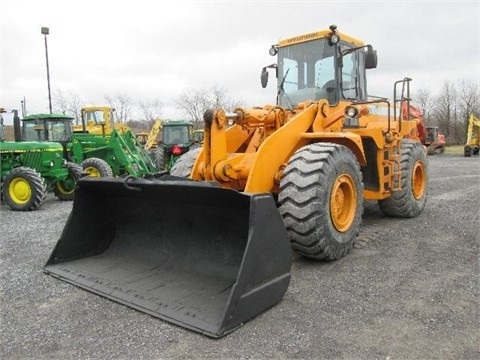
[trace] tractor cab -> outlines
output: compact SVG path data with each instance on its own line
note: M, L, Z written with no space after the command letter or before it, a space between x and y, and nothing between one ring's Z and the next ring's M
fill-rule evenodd
M164 170L169 171L181 155L182 155L191 149L196 143L194 139L193 123L189 121L180 121L167 121L162 124L162 139L160 144L156 150L154 156L156 165L159 170Z
M64 144L71 141L72 132L71 123L74 117L62 114L34 114L25 116L22 120L22 141L38 141L45 142L43 141L58 142Z
M277 96L277 104L283 107L291 109L296 108L297 104L306 101L317 101L321 99L326 99L330 106L336 106L341 100L352 101L367 101L367 90L365 69L376 68L377 62L376 53L370 45L364 45L361 41L337 32L336 26L332 25L329 30L316 32L284 40L278 44L272 46L269 52L272 56L278 55L276 63L263 68L261 76L262 87L266 87L268 80L268 69L275 69L278 81Z
M180 147L189 146L193 141L193 125L188 122L170 121L172 122L165 122L163 125L162 142L165 146L170 148L175 145L179 145Z

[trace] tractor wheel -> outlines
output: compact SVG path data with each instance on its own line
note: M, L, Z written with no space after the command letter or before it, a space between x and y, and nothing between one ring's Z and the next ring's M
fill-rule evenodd
M281 191L279 195L279 211L283 218L294 251L308 258L335 260L340 258L348 253L357 237L362 219L363 205L363 190L362 177L359 164L355 156L346 146L330 143L314 143L306 146L298 150L289 161L284 171L284 175L280 184Z
M389 198L379 201L379 206L382 212L388 216L408 218L415 217L421 214L425 206L427 195L428 173L428 165L426 153L421 143L409 140L403 140L401 147L401 158L400 162L401 178L401 184L402 190L393 192Z
M45 201L47 193L47 187L44 180L38 172L28 167L19 167L14 169L6 175L3 181L3 191L4 199L11 208L16 211L26 211L37 210Z
M84 171L88 176L97 177L113 177L113 173L112 169L108 163L102 159L96 158L89 158L84 160L81 164Z
M79 165L75 163L69 162L67 164L68 174L66 178L62 180L55 183L54 188L54 193L56 197L60 200L65 201L69 201L73 200L75 188L78 181L83 175L83 168Z
M157 170L160 172L165 170L165 149L163 146L159 146L155 151L154 158L155 163L157 167Z
M203 148L199 147L190 150L181 156L172 167L170 170L170 174L174 176L185 177L189 177L197 157L202 149Z

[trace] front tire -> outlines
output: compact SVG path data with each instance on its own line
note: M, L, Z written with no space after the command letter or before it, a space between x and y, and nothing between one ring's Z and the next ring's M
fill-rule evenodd
M39 209L46 199L47 193L47 187L44 180L38 172L33 169L26 167L18 167L9 172L5 177L3 181L3 191L4 199L11 209L17 211L30 211Z
M392 193L390 197L378 202L381 210L385 215L395 217L410 218L418 216L422 213L426 203L428 179L428 168L427 155L421 143L410 140L402 140L400 165L401 173L401 190Z
M88 176L97 177L113 177L113 173L112 169L108 163L102 159L96 158L88 158L83 161L81 165L84 171Z
M346 146L330 143L314 143L306 146L298 150L289 161L285 169L280 185L281 191L278 198L280 206L279 211L283 218L294 251L308 258L335 260L345 256L350 250L358 235L362 217L363 207L363 190L362 177L359 164L355 156Z
M67 163L68 174L66 178L62 180L57 182L54 186L54 193L56 197L60 200L65 201L70 201L74 199L74 193L77 183L83 175L83 168L79 165L71 162Z

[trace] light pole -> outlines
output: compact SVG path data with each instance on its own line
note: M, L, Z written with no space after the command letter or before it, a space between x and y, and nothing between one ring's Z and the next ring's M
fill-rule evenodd
M49 33L49 28L47 27L42 27L40 32L44 35L45 43L46 64L47 74L48 89L49 105L50 114L52 114L52 107L51 96L50 83L49 64L48 53L47 40L47 36Z

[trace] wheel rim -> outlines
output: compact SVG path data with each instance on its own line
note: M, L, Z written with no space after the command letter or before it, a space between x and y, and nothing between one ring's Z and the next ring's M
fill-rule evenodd
M412 189L413 195L416 200L419 200L424 194L426 186L426 176L424 167L422 162L421 161L417 161L413 169L412 176Z
M76 183L75 180L72 175L69 175L65 180L57 182L57 190L63 194L68 195L74 192Z
M12 181L9 187L9 194L11 198L15 203L20 204L24 204L28 202L31 197L31 192L32 194L31 188L29 184L25 179L17 178Z
M357 206L357 200L355 184L351 176L344 174L337 178L333 187L330 202L330 211L332 222L338 232L347 232L354 220Z
M87 175L93 177L101 177L101 173L100 172L97 168L91 167L86 167L84 170Z

